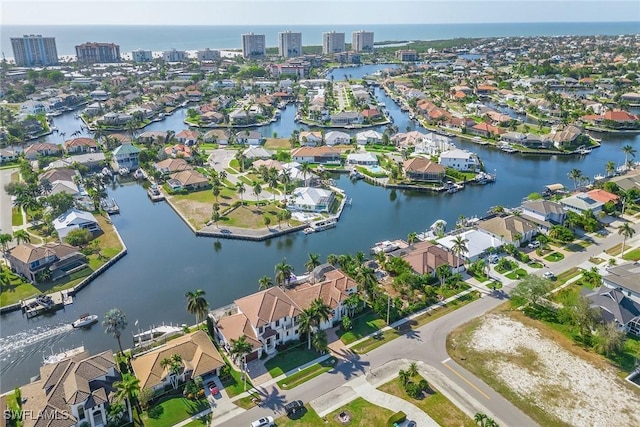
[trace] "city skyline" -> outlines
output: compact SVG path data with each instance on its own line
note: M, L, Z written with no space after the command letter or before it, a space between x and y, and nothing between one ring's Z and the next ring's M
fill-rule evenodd
M636 1L628 0L603 1L589 0L556 1L548 0L539 1L523 0L501 1L459 0L418 0L393 2L378 0L319 1L315 0L252 0L242 1L214 0L206 2L193 0L183 2L139 0L133 2L93 0L78 1L37 0L3 1L2 8L2 25L281 25L295 21L297 25L343 25L464 23L547 22L640 22L640 7ZM541 7L541 3L550 3L550 7ZM35 7L40 13L36 14L30 13ZM114 3L121 3L123 7L113 7Z

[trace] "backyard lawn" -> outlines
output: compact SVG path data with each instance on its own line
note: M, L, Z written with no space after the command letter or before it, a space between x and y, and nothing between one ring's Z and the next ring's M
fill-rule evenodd
M194 401L187 399L181 396L173 396L160 401L142 414L142 419L146 427L171 427L177 423L201 412L209 407L207 400L205 399Z
M347 345L360 339L386 326L385 320L381 318L373 311L369 311L351 320L353 325L352 330L344 332L341 328L336 331L342 342Z
M277 427L318 427L323 426L336 427L346 425L343 423L338 420L338 415L343 412L347 412L351 417L352 421L347 425L360 426L385 426L393 412L370 403L364 399L359 397L348 404L325 416L326 422L311 408L307 407L300 417L296 416L292 419L286 416L280 417L275 420Z
M306 339L305 339L303 344L301 344L283 351L279 351L275 356L264 363L265 366L273 378L283 374L294 369L319 357L321 355L313 350L308 350Z
M0 294L0 306L4 306L12 304L36 294L40 293L40 290L30 283L24 281L18 276L14 274L7 268L3 268L0 274L1 291Z

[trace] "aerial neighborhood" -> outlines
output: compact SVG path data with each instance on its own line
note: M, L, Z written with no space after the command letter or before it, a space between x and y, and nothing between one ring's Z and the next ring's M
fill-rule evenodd
M243 290L221 304L215 291L195 279L170 298L185 306L190 322L148 326L117 307L119 300L105 296L103 312L82 314L63 334L98 331L112 349L97 351L93 341L31 363L37 370L12 378L0 401L8 425L37 427L233 425L333 425L447 426L546 425L640 425L640 239L640 167L636 159L640 130L640 35L482 38L394 43L376 40L372 31L324 32L321 46L304 45L301 32L279 31L277 47L267 46L265 33L239 34L241 48L124 52L113 42L84 42L75 46L75 57L58 57L55 36L12 35L13 59L3 58L0 79L0 266L2 315L41 319L62 316L88 301L79 297L107 277L133 288L148 280L145 270L169 268L153 257L167 250L176 270L184 248L172 241L129 242L133 217L154 225L158 235L167 232L157 210L132 212L121 188L139 187L134 197L155 209L166 204L192 236L211 238L213 264L232 250L244 269L257 273L263 252L278 251L280 263L247 287L217 264L213 279ZM134 276L115 278L113 273L130 259L136 262ZM375 198L388 198L395 219L380 216ZM366 249L352 253L339 250L350 239ZM314 243L327 237L329 254L316 253ZM309 255L302 266L286 260L302 252ZM420 217L422 228L405 232L414 215ZM396 232L376 243L379 230ZM486 209L480 202L506 200ZM169 284L154 283L161 295ZM478 214L463 215L473 203ZM563 169L561 180L552 168Z

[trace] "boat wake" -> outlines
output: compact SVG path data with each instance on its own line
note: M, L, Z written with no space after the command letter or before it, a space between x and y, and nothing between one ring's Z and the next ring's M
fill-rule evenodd
M70 324L60 324L56 325L41 326L9 336L0 338L0 374L8 370L13 366L38 353L44 354L46 350L53 346L74 330Z

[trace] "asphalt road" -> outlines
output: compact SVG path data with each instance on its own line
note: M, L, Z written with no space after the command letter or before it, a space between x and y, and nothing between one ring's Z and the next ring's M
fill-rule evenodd
M460 308L444 316L394 340L389 344L384 345L365 355L344 355L351 359L341 363L333 370L301 385L290 391L284 392L272 385L262 390L264 397L262 406L254 408L234 418L233 425L249 425L252 421L264 416L271 415L276 418L284 413L282 409L285 403L297 399L307 402L332 391L343 385L350 380L395 359L407 359L421 361L438 371L446 380L444 386L451 393L458 397L458 404L489 414L499 425L524 427L538 425L531 418L471 373L450 359L446 349L446 338L452 330L496 307L504 301L515 282L501 290ZM614 229L610 229L610 234L605 238L596 238L595 243L580 252L574 253L563 260L553 264L553 271L557 274L586 261L591 257L601 254L603 250L622 242L622 238ZM640 232L640 225L636 224L633 229ZM547 270L541 269L540 274Z

